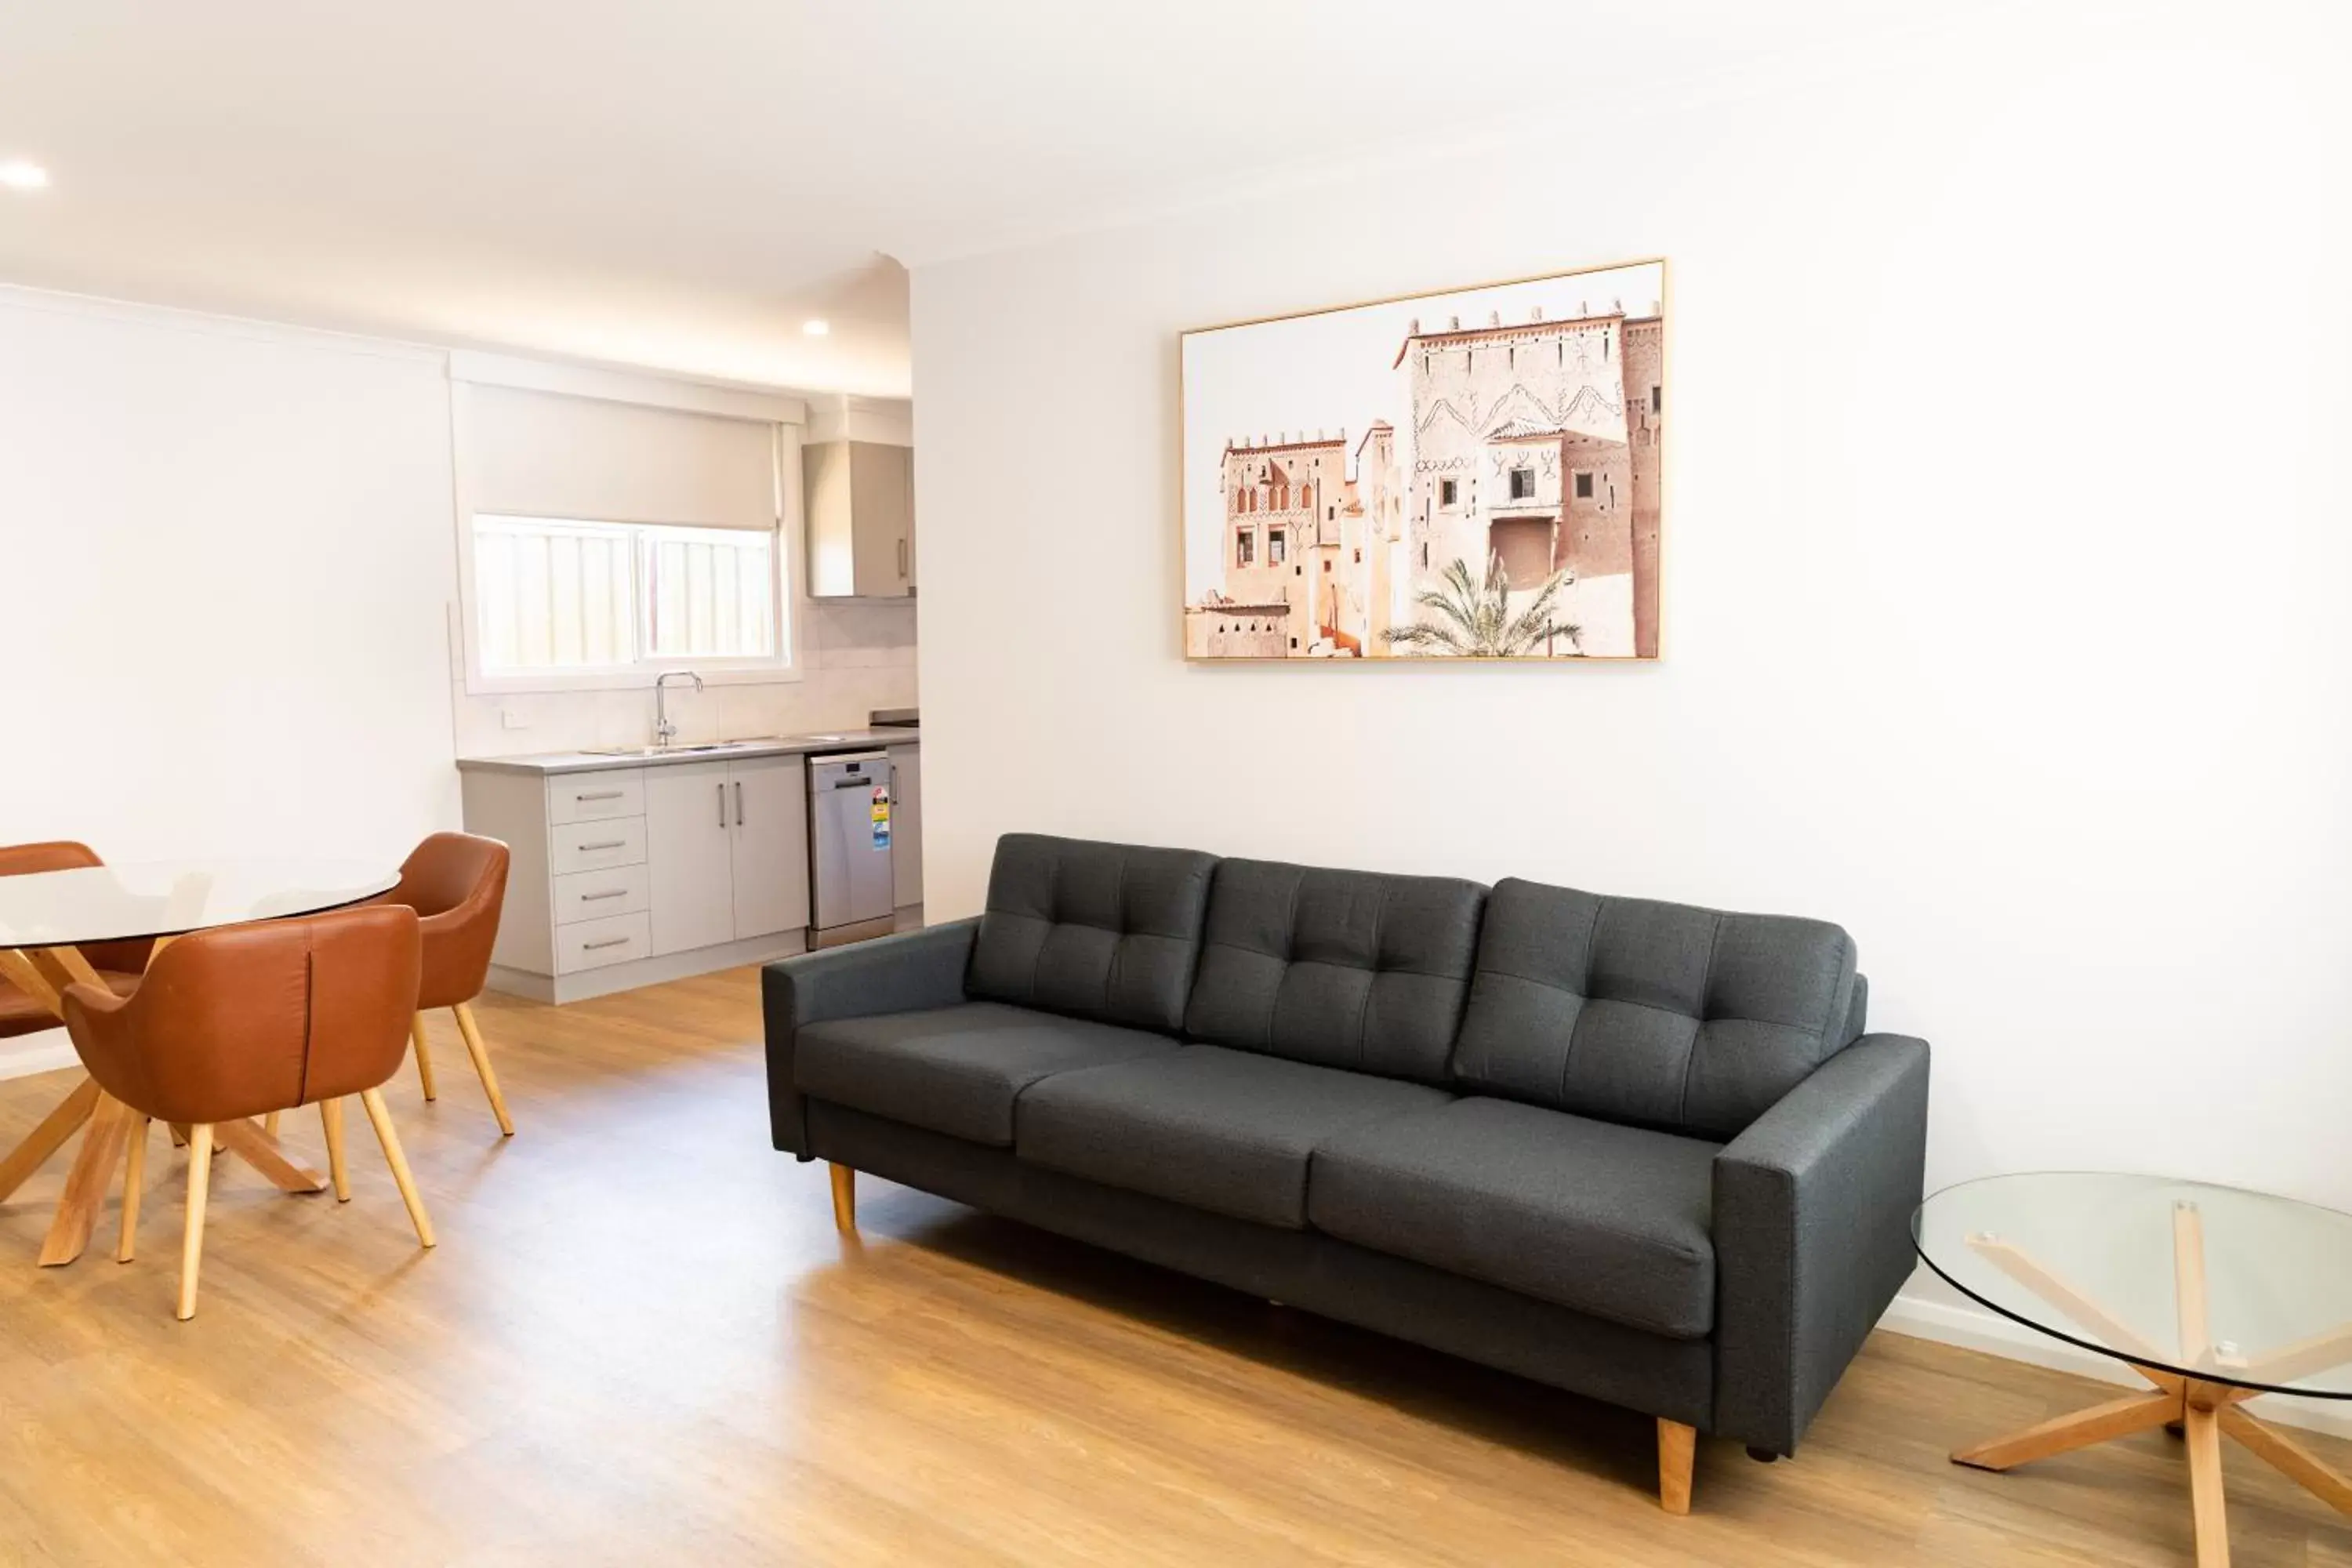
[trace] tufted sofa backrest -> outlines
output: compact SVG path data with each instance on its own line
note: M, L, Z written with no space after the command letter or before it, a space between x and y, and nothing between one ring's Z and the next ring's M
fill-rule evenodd
M1245 859L1218 861L1210 895L1203 946L1185 1016L1185 1032L1195 1040L1379 1075L1446 1085L1448 1058L1467 991L1475 950L1483 888L1465 880L1316 868Z
M1175 1033L1181 1029L1198 952L1214 858L1206 853L1010 833L999 838L983 914L966 975L967 994L1122 1026Z
M1452 1065L1456 1088L1599 1118L1716 1139L1729 1139L1859 1033L1854 943L1841 927L1813 920L1732 913L1506 879L1488 894L1472 989Z

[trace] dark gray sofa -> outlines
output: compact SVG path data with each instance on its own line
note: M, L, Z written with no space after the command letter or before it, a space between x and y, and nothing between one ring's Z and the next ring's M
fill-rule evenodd
M777 1149L835 1164L837 1218L852 1224L858 1170L1656 1416L1664 1506L1686 1509L1694 1430L1738 1439L1760 1458L1788 1454L1912 1266L1907 1218L1921 1194L1929 1051L1917 1038L1864 1033L1866 990L1847 933L1818 921L1721 912L1507 879L1498 884L1325 869L1029 835L1000 841L983 916L769 964L762 984L773 1138Z

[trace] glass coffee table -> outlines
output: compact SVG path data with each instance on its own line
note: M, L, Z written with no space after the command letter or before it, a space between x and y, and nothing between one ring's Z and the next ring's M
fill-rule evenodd
M1930 1268L1975 1300L2036 1331L2126 1363L2150 1388L1954 1452L1955 1462L1995 1471L2165 1425L2185 1435L2199 1568L2228 1564L2220 1438L2226 1434L2340 1511L2352 1515L2352 1482L2295 1440L2245 1411L2242 1402L2266 1392L2352 1400L2352 1215L2260 1193L2151 1176L2039 1172L1966 1182L1932 1194L1914 1215L1914 1243Z

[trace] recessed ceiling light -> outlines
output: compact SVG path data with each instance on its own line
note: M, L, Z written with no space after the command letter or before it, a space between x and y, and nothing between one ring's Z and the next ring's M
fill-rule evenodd
M47 171L39 165L26 160L18 159L0 162L0 184L15 189L28 191L40 189L49 185L49 177Z
M804 334L814 337L824 337L829 334L830 327L826 321L820 319L811 319L804 321L802 328Z

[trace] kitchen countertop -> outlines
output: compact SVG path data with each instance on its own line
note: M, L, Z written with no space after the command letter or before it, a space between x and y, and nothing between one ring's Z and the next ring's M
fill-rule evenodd
M919 743L919 730L913 727L889 727L878 729L865 728L805 735L760 738L718 750L695 751L683 744L667 752L611 754L575 751L510 756L458 758L456 764L462 771L498 772L547 776L586 772L716 761L749 756L856 751Z

